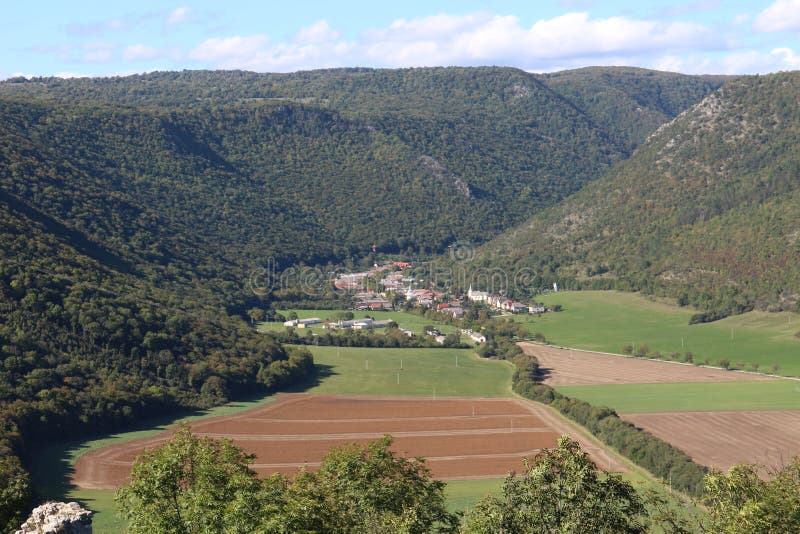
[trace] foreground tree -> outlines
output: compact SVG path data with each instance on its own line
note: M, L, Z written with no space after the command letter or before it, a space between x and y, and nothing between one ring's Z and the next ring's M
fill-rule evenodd
M12 532L16 530L24 519L31 495L29 477L17 457L9 455L3 456L0 450L0 532Z
M156 449L146 451L134 464L130 484L119 490L116 497L122 515L127 519L129 532L133 534L170 533L253 533L261 519L263 493L255 472L248 467L253 458L234 446L230 440L217 440L193 435L187 425L182 425L174 437Z
M229 441L194 436L185 424L172 439L138 458L132 471L130 484L117 493L117 502L124 517L129 521L129 533L247 533L276 534L303 532L352 533L356 532L412 534L456 530L458 518L446 510L443 482L433 480L422 459L401 457L390 450L391 436L363 445L352 444L331 450L325 457L318 472L314 473L301 469L292 481L278 474L261 481L249 467L253 459Z
M581 533L586 532L603 533L637 533L646 531L646 511L640 496L632 485L614 474L602 475L576 441L562 435L556 449L545 449L535 456L521 477L509 476L505 482L502 496L497 498L490 496L481 501L465 515L461 532L494 534L541 533Z
M393 441L389 435L380 440L363 445L351 444L331 450L325 457L318 472L312 473L302 471L288 487L284 497L284 506L282 514L271 517L269 531L273 531L277 521L281 524L281 532L307 531L333 533L367 532L422 533L455 530L458 519L447 511L444 491L445 483L433 480L422 459L401 457L389 449Z
M717 470L713 471L706 477L704 503L708 508L710 525L705 529L710 532L740 534L790 532L800 532L800 457L794 457L792 461L781 470L771 473L767 481L759 476L759 466L744 464L732 467L727 474Z

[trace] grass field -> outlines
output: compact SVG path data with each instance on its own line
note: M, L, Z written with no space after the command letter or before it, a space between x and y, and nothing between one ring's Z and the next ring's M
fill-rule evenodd
M377 320L394 320L400 327L408 329L417 334L423 334L425 325L435 325L444 335L458 331L456 327L427 319L418 315L401 311L354 311L354 318L357 319L369 316ZM323 320L335 320L334 315L344 310L281 310L280 313L287 317L291 311L295 311L299 319L310 318L319 318ZM257 325L260 332L282 331L286 328L279 322L264 322ZM312 330L322 328L321 324L311 326Z
M421 349L387 349L308 346L314 356L318 371L315 383L302 390L312 393L431 396L435 394L439 396L470 396L499 397L511 395L510 383L513 370L511 363L479 359L470 349L449 349L443 348Z
M665 353L692 351L697 362L709 357L712 364L723 358L729 360L733 366L740 360L748 367L756 362L764 372L775 364L780 367L779 374L790 376L800 376L800 341L793 336L800 328L800 314L753 312L705 324L687 325L694 310L650 300L637 294L608 291L586 291L552 293L540 298L549 306L560 304L564 311L539 316L517 316L515 319L527 325L530 332L541 332L552 344L606 352L620 353L624 344L647 345L653 351Z
M631 384L579 386L563 386L554 388L568 396L586 401L595 406L608 406L620 413L645 413L675 411L765 410L784 410L791 409L800 410L800 381L790 380L752 382L695 382L648 384Z
M490 478L488 479L454 480L448 481L445 492L447 497L448 507L450 511L461 511L473 507L477 501L489 494L501 494L505 478Z

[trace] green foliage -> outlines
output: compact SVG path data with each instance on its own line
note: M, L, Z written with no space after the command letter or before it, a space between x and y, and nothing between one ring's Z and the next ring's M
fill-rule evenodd
M458 522L445 508L444 482L432 480L430 472L421 459L401 457L390 450L391 438L387 437L364 445L351 444L327 452L317 473L301 472L288 487L286 509L297 513L284 514L280 519L281 532L315 531L319 532L344 533L353 531L423 533L431 532L440 527L449 530ZM296 503L314 503L311 507L301 509Z
M634 533L646 531L646 512L642 498L631 484L614 474L602 475L577 442L562 435L556 449L544 449L526 464L525 472L520 476L511 475L506 479L502 496L485 498L466 514L462 527L462 532L490 534L500 532L508 533L547 532L576 533L590 532L615 533Z
M174 437L156 449L146 451L135 463L131 475L131 482L117 493L117 501L121 512L128 522L128 531L132 533L201 533L222 532L243 534L253 532L260 519L259 510L261 485L254 472L248 466L253 459L234 446L230 440L216 440L191 434L188 425L183 425Z
M546 74L541 76L548 86L574 102L598 123L615 124L615 140L621 144L632 149L642 142L655 129L732 78L721 76L689 76L628 67L591 67Z
M709 512L709 524L706 531L731 534L786 532L800 532L800 458L795 457L790 463L778 471L769 474L769 480L763 479L758 466L747 464L734 466L726 474L714 469L706 478L703 501Z
M0 532L13 532L20 526L25 519L25 515L31 496L30 480L28 475L17 458L10 455L0 456L0 504Z
M131 533L157 532L162 533L271 533L318 532L339 533L362 532L402 532L411 534L453 530L458 519L445 508L444 482L433 481L423 459L401 457L390 450L391 437L361 445L346 445L327 453L318 472L312 473L301 469L291 481L277 474L260 482L249 467L254 457L245 454L228 440L217 440L193 435L184 425L172 438L156 449L145 452L134 465L130 483L117 492L117 500Z

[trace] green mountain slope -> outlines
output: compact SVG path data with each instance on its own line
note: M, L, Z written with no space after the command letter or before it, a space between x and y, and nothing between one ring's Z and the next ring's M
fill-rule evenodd
M595 79L596 71L574 74L558 83L514 69L484 68L386 70L348 69L279 75L236 72L157 73L123 78L66 80L52 79L0 84L0 141L8 147L2 154L10 168L25 167L0 177L0 186L104 242L114 241L117 253L148 254L164 263L202 249L203 254L240 265L276 256L286 264L298 261L315 262L367 254L374 243L380 251L437 252L457 239L480 242L598 178L614 162L628 156L633 140L656 126L715 87L708 79L658 73L660 91L676 108L664 113L660 99L649 98L623 71L606 75L633 97L587 103L570 100ZM648 109L646 120L626 119L625 124L600 119L605 108L613 119L643 105ZM120 220L124 212L134 223L123 230Z
M659 126L673 118L692 104L696 103L731 77L713 75L692 76L627 67L591 67L541 75L544 83L587 113L597 125L614 125L607 128L613 139L627 149L632 150Z
M800 158L797 140L800 135L800 72L742 78L730 82L673 121L659 128L630 159L619 164L606 176L555 207L545 211L487 245L481 254L482 261L511 268L525 266L540 270L549 280L560 279L564 287L614 287L649 291L678 297L680 301L723 314L752 308L795 309L800 298Z

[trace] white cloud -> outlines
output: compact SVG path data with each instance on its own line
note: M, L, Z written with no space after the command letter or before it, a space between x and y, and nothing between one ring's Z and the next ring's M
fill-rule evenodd
M173 25L182 23L187 21L191 13L191 8L184 6L182 6L177 8L170 12L166 19L166 23L169 25Z
M328 21L320 20L311 25L300 29L296 35L292 39L295 43L304 44L315 44L335 41L340 38L340 33L329 26Z
M91 77L92 75L73 72L67 71L55 73L53 77L62 78L78 78Z
M689 74L762 74L784 70L793 70L800 69L800 58L791 48L776 48L769 52L762 52L754 50L746 50L733 52L716 57L697 55L691 55L687 57L681 57L670 55L657 58L648 66L655 69L681 72Z
M800 30L800 0L777 0L772 4L757 15L754 21L753 27L758 31L767 32L789 31Z
M147 60L156 58L161 56L162 54L159 49L142 44L136 44L125 47L122 53L122 58L127 61Z
M83 44L83 52L80 57L80 60L86 62L96 62L100 63L104 62L108 62L113 59L114 49L114 45L106 42L91 42Z
M300 31L290 42L271 44L264 34L209 39L198 45L190 54L191 59L218 67L284 71L318 67L364 65L384 67L491 64L516 66L530 70L550 70L556 65L572 66L575 62L604 63L625 63L625 59L636 58L648 53L671 53L693 49L718 50L727 45L708 28L692 22L675 22L663 23L619 17L592 19L588 13L571 13L537 22L530 27L523 27L517 17L478 12L464 15L442 14L414 19L397 19L387 26L366 31L355 41L346 41L325 21L320 21Z
M250 36L238 36L223 38L212 38L203 42L192 50L189 55L189 59L215 64L219 66L228 66L239 63L243 66L268 48L268 37L264 33Z
M135 25L134 21L118 18L114 18L101 21L85 23L72 23L67 25L67 30L69 33L81 36L96 36L104 34L111 31L116 31L128 29Z
M742 24L746 22L751 18L750 14L746 13L741 13L737 15L736 15L732 21L732 25L737 26Z

